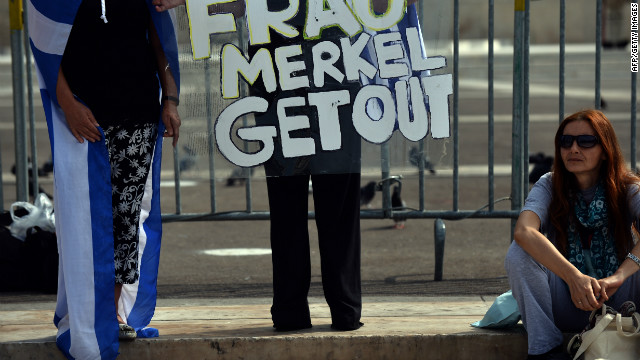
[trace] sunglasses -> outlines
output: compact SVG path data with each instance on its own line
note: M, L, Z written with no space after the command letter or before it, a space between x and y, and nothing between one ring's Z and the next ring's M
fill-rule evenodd
M568 149L573 145L574 140L577 141L578 146L582 148L591 148L600 142L597 137L593 135L579 135L575 136L571 135L562 135L560 138L560 147Z

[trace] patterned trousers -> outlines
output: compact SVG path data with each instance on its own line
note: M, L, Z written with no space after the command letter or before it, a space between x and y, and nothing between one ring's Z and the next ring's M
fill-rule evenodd
M114 248L115 275L117 284L133 284L139 279L139 254L138 250L139 236L139 223L142 199L144 194L145 185L152 161L157 133L157 124L128 124L109 126L104 129L105 141L109 155L111 170Z

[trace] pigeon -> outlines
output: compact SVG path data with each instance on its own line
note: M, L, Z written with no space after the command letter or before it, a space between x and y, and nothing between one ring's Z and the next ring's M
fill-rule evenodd
M51 163L51 170L46 172L45 167L49 161L43 165L43 168L37 168L36 166L38 177L42 177L47 176L49 172L53 171L53 166ZM28 157L27 160L27 166L28 176L31 178L33 175L33 165L30 157ZM16 175L16 164L14 164L11 169L12 174Z
M29 156L28 161L27 167L28 171L28 193L30 196L35 198L39 193L44 193L51 199L53 199L53 196L45 191L41 186L38 186L38 192L36 193L33 186L33 165ZM36 167L38 176L39 177L47 176L49 174ZM16 175L16 165L14 164L11 170L12 174Z
M183 146L184 153L180 156L179 161L179 172L188 171L196 165L196 161L198 157L197 152L187 145Z
M228 179L227 177L226 186L233 186L237 183L240 185L244 184L245 180L253 175L254 168L253 167L246 170L243 168L238 167L233 170L231 175L230 175ZM248 176L245 174L249 174Z
M368 208L372 207L371 206L371 202L373 199L375 195L376 187L376 182L372 181L368 183L365 186L360 188L360 207L365 206Z
M537 154L529 156L529 163L535 165L529 174L529 183L532 184L536 183L539 179L542 176L548 172L550 172L553 164L554 159L552 156L548 156L541 152L537 153Z
M420 152L418 148L418 147L413 146L410 150L409 155L409 162L413 165L417 167L419 167L420 157ZM427 156L425 156L423 160L424 162L424 166L425 170L428 170L431 174L435 174L437 172Z
M406 207L406 203L401 199L401 186L394 186L391 201L392 208L395 210L402 210ZM394 216L393 221L394 219L394 229L404 229L405 225L406 218L404 217Z
M53 172L53 160L51 156L38 170L38 175L41 176L48 176L49 173Z

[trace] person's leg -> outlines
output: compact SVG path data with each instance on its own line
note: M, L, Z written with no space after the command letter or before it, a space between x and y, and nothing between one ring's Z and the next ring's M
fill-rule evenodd
M557 300L552 298L552 291L549 280L549 271L537 262L514 241L509 248L505 261L505 265L513 295L517 302L528 337L528 354L533 355L543 354L557 347L563 343L563 334L555 324L554 319L553 302Z
M122 318L118 312L118 304L122 291L123 284L121 283L116 283L115 286L114 293L115 305L118 323L120 324L124 324L125 322Z
M360 264L361 258L360 215L360 173L346 174L313 175L312 180L321 259L321 265L324 294L331 311L332 321L332 327L341 330L354 330L361 326L360 322L362 305Z
M276 329L282 331L293 330L311 327L311 322L307 298L310 284L311 272L308 227L308 176L297 176L267 177L267 183L270 211L270 231L273 271L273 287L274 295L271 309L272 319Z
M116 283L114 291L116 312L118 308L118 304L123 284L134 284L139 278L138 254L140 206L148 173L151 165L151 158L154 150L157 131L157 124L130 124L132 125L112 126L105 128L105 142L109 155L111 170L114 246L114 263L116 279ZM126 323L119 314L118 316L119 323Z
M567 332L579 332L583 330L588 323L591 312L582 310L577 308L572 301L570 292L567 284L559 277L550 271L548 271L549 279L550 294L553 301L553 310L554 322L560 331Z

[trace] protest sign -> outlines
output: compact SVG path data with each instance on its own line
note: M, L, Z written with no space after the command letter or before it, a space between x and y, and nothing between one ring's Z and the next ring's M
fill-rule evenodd
M254 50L252 56L244 52L241 46L230 43L224 45L220 52L220 93L223 98L235 100L220 112L215 123L215 141L221 153L233 164L244 167L260 165L267 161L279 150L286 159L339 150L343 147L342 134L344 123L339 114L349 113L351 125L364 140L374 144L381 144L389 140L397 128L409 141L418 141L430 134L435 139L450 137L448 96L452 94L452 74L430 75L429 71L446 67L445 57L426 57L415 8L412 13L414 26L399 26L409 15L405 1L390 0L386 13L376 14L369 1L346 2L342 0L290 0L288 7L275 11L268 8L266 0L246 1L245 15L249 46ZM229 1L189 0L187 4L193 59L211 58L211 41L216 35L238 31L233 15L229 13L209 13L209 6ZM270 108L278 124L241 127L234 133L234 123L243 116L266 113ZM248 152L235 144L234 135L241 140L261 143L259 151ZM241 96L241 86L255 87L259 82L262 96ZM315 137L291 136L295 131L314 128ZM304 16L304 26L292 26L292 18ZM358 84L359 90L351 96L345 86ZM288 115L293 108L303 109L302 114ZM278 46L273 46L274 37L281 37L278 42ZM330 29L334 30L330 36L324 36Z

